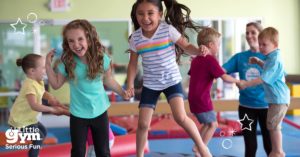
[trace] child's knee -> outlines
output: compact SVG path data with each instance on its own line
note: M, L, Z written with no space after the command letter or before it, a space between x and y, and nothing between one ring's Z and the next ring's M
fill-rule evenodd
M178 115L174 116L174 119L176 122L177 123L180 125L184 124L187 118L188 118L187 115Z
M149 125L150 125L148 122L144 121L139 121L138 124L138 129L141 130L148 130L149 129Z

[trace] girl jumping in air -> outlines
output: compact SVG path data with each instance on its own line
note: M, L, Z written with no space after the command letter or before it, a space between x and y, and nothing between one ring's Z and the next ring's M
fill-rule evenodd
M179 3L175 0L163 0L166 7L165 23L162 21L163 11L162 0L137 0L132 7L131 16L135 29L130 38L130 60L127 73L128 78L127 85L128 90L133 94L134 86L134 78L136 74L139 54L141 55L144 75L143 78L143 86L139 108L139 116L137 134L137 144L137 157L144 157L144 152L143 151L146 144L151 118L154 112L157 100L161 92L165 94L169 103L174 117L176 121L191 137L195 143L202 157L210 157L211 155L207 147L203 142L195 124L187 115L184 107L183 92L181 85L181 80L182 80L178 66L176 62L179 60L180 55L184 52L195 55L202 55L206 47L202 46L199 48L187 42L184 32L186 28L198 29L191 21L189 16L190 12L189 8L184 5ZM186 11L186 15L181 12Z

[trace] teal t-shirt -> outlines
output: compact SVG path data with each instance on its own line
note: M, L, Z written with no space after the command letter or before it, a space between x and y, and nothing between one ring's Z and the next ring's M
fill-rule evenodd
M76 65L74 72L76 78L72 80L68 80L70 85L70 110L71 114L77 117L84 118L94 118L100 115L106 111L110 105L109 100L104 88L101 73L95 79L91 80L87 77L87 65L81 62L81 60L75 55L74 58ZM103 65L104 71L108 70L110 66L110 59L108 55L104 54L103 60ZM59 72L64 76L67 77L67 73L66 73L64 64L62 62L58 67Z

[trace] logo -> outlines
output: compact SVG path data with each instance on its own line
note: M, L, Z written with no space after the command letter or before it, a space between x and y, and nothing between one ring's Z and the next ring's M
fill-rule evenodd
M250 81L259 77L260 77L260 73L258 69L254 68L250 68L246 71L245 76L246 80L249 81Z
M31 148L36 149L40 149L40 145L35 145L31 143L30 142L43 140L42 139L40 136L39 130L38 128L30 127L25 127L21 128L12 128L8 129L5 133L6 139L6 149L26 149Z

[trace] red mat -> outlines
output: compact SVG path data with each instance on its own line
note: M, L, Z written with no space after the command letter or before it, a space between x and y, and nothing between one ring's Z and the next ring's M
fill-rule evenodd
M112 157L122 157L135 154L136 150L136 135L134 134L130 134L128 135L120 136L116 136L115 138L115 142L112 148L111 153ZM51 146L45 146L41 148L40 155L42 157L65 157L70 156L71 146L70 142L65 144L59 144ZM0 157L23 157L27 156L27 150L16 150L18 151L1 152ZM149 151L149 146L147 145L144 152L148 153Z

